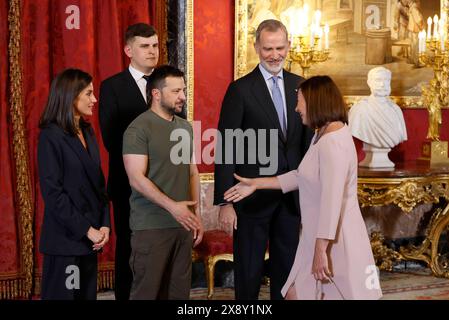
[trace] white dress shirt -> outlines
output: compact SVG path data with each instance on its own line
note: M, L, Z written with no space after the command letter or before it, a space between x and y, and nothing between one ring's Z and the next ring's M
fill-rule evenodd
M140 90L145 101L148 103L146 96L146 84L147 82L143 77L145 74L129 65L129 71L136 82Z

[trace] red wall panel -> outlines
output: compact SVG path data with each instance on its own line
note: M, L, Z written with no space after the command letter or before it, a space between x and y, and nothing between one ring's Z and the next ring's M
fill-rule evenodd
M428 125L428 113L426 109L417 110L405 109L403 112L407 128L408 140L395 147L389 154L390 159L394 162L409 161L415 160L421 156L421 147L426 138ZM441 139L445 141L449 140L449 130L447 129L449 125L449 110L443 110L442 114L443 116L443 123L444 125L440 131ZM359 160L364 159L364 153L362 150L362 143L359 139L354 139L357 147Z
M209 1L203 0L195 0L194 6L194 120L201 122L201 132L209 128L216 128L217 126L221 104L228 85L233 79L233 62L234 32L234 0ZM213 165L200 164L199 167L200 172L213 172ZM202 146L208 145L211 142L205 141Z

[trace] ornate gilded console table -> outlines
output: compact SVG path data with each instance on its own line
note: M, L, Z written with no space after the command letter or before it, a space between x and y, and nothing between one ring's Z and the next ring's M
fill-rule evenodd
M426 262L436 276L449 278L449 261L448 256L442 253L439 245L442 234L449 231L449 166L444 167L440 166L431 167L427 164L416 162L400 163L393 169L377 169L359 168L358 175L358 194L360 207L381 206L392 204L399 206L405 214L410 213L418 204L434 204L429 224L426 228L424 241L418 246L400 247L399 252L389 248L383 244L384 238L380 232L373 232L371 236L371 244L377 265L382 269L391 271L394 263L403 260L418 260Z

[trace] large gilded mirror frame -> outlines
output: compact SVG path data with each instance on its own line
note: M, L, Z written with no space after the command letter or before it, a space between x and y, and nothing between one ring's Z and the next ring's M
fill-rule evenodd
M281 16L278 11L282 10L282 6L292 5L297 1L291 0L235 0L235 39L234 62L234 78L236 79L246 74L255 66L254 59L256 56L253 48L254 36L254 27L250 21L259 21L255 15L256 10L264 14L274 15ZM349 5L343 8L342 2L338 0L334 0L335 4L331 1L315 0L306 0L300 2L305 2L314 3L316 9L326 10L323 6L335 5L336 17L332 22L335 28L343 24L342 21L347 21L352 19L351 30L355 30L359 39L363 39L365 32L365 27L363 19L371 2L380 7L380 14L385 13L386 18L382 18L381 23L385 25L393 25L393 7L398 0L371 1L367 0L345 0ZM406 94L392 92L392 98L401 108L412 109L421 109L425 108L421 96L420 88L422 84L427 84L433 75L432 69L422 67L418 69L406 66L404 61L402 69L407 70L411 70L409 74L413 74L416 81ZM351 106L365 96L370 94L369 92L358 95L349 94L342 89L347 105ZM393 78L396 76L400 81L409 75L405 74L401 74L393 72ZM423 12L424 20L427 20L427 16L428 12L432 12L430 7L424 7ZM432 10L442 12L441 4L432 2L434 6L437 6ZM400 47L398 42L391 39L393 44L393 50L397 51ZM331 48L331 58L339 53L335 50L344 50ZM322 74L327 71L325 64L322 69L318 69L317 73ZM338 34L340 30L336 29L337 41L341 38ZM364 65L363 76L366 76L365 69L369 67ZM428 2L421 1L424 6L428 6ZM292 69L293 72L300 73L300 67L299 70ZM310 69L310 74L314 75L314 69ZM365 48L362 43L358 48ZM365 55L365 52L360 52L359 55ZM425 78L419 75L425 73ZM359 79L354 81L364 82ZM346 34L346 42L349 41ZM360 76L362 71L358 71ZM340 49L344 46L340 45Z

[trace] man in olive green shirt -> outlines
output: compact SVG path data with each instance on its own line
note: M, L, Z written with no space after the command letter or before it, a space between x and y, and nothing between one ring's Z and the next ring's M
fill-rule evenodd
M132 251L130 261L133 277L130 299L188 299L191 285L191 249L202 241L203 231L199 207L199 174L196 166L193 162L193 133L191 125L185 120L175 115L181 111L186 99L183 73L178 69L167 65L155 69L148 80L151 94L151 108L136 118L129 126L123 135L123 160L132 190L130 201L131 213L130 211L131 245ZM182 154L180 158L188 161L180 161L179 149L186 154Z

